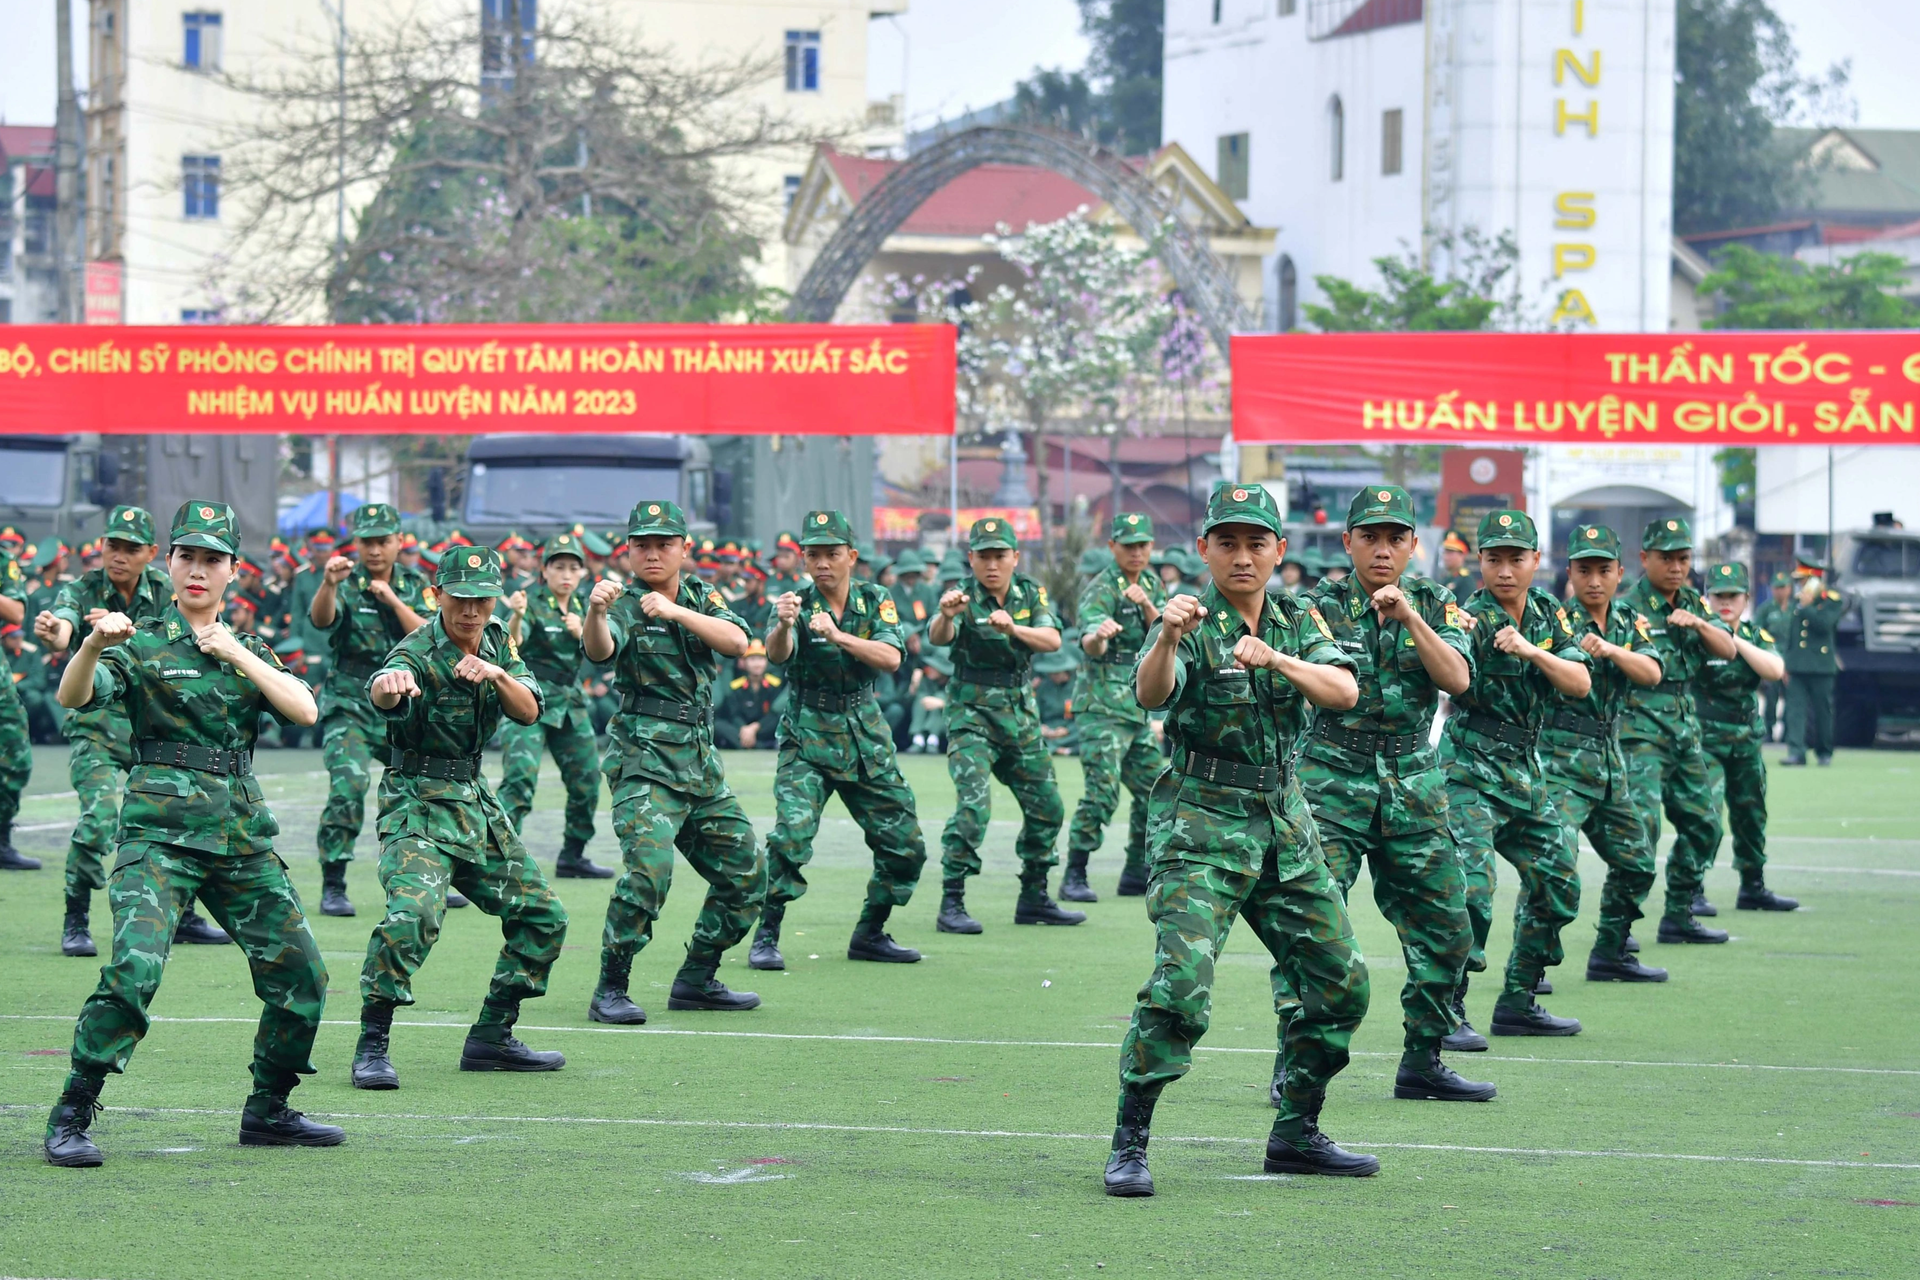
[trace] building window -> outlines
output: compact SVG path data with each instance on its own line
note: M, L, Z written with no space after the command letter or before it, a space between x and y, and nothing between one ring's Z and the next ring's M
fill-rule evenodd
M1328 107L1328 122L1330 153L1329 175L1332 182L1341 182L1344 177L1344 106L1339 96L1335 95L1330 99Z
M819 31L788 30L785 35L785 66L786 86L787 92L817 92L820 88L820 67L821 35Z
M222 14L218 12L190 11L182 13L183 33L183 50L182 63L188 69L209 72L219 71L221 64L222 36Z
M800 190L802 182L802 175L789 174L784 176L783 183L784 205L790 208Z
M1277 329L1283 332L1295 330L1298 321L1297 270L1290 256L1283 254L1278 261L1276 269L1278 290Z
M1212 23L1216 25L1220 24L1222 17L1222 12L1223 0L1212 0Z
M534 34L537 27L538 0L481 0L482 43L481 48L481 82L483 94L509 90L514 83L516 65L532 63L534 55ZM517 12L519 33L517 41L511 34Z
M1399 175L1403 169L1403 109L1392 109L1384 112L1382 118L1381 171L1383 175Z
M218 324L222 322L222 312L216 308L183 308L180 312L180 324L199 325Z
M1217 183L1229 198L1242 201L1247 198L1249 178L1249 135L1245 133L1220 136L1217 141Z
M194 220L207 220L218 218L220 158L216 156L186 156L182 158L183 204L183 217Z

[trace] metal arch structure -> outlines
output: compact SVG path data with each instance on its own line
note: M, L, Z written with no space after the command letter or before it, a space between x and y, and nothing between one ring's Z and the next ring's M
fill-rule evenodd
M1049 169L1070 178L1103 199L1148 242L1206 328L1224 358L1228 358L1230 334L1256 327L1234 288L1230 272L1195 229L1180 218L1165 194L1113 152L1076 136L1034 127L990 126L969 129L944 138L893 171L863 199L825 245L796 290L786 315L790 321L829 323L849 288L886 240L927 198L967 171L986 164L1017 164Z

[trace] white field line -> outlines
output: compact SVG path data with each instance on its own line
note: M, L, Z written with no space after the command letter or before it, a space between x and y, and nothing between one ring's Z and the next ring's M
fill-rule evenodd
M1035 1131L989 1130L773 1121L701 1120L648 1118L405 1113L340 1113L313 1111L305 1114L327 1120L385 1121L404 1120L454 1123L525 1124L871 1134L1107 1143L1112 1135ZM1920 1170L1920 1163L1801 1159L1713 1154L1666 1153L1560 1148L1524 1148L1438 1144L1351 1141L1342 1138L1343 1145L1363 1149L1402 1150L1537 1157L1568 1157L1860 1169ZM172 1115L231 1117L241 1114L237 1109L106 1107L105 1112L135 1116ZM1265 1138L1156 1135L1157 1142L1190 1144L1264 1145ZM36 1113L45 1108L39 1104L0 1104L0 1111Z
M700 1030L662 1027L608 1027L544 1026L520 1023L516 1029L544 1033L626 1036L670 1036L706 1038L926 1045L964 1047L1084 1049L1118 1053L1120 1044L1107 1042L956 1039L936 1037ZM1825 1066L1787 1066L1750 1063L1569 1059L1481 1054L1474 1055L1474 1061L1530 1064L1844 1074L1907 1077L1920 1076L1920 1069ZM152 1023L257 1025L257 1019L234 1017L155 1017ZM1210 1045L1204 1043L1194 1047L1194 1053L1274 1055L1276 1049ZM468 1023L395 1020L394 1027L467 1031ZM0 1021L47 1021L71 1023L73 1019L63 1015L12 1015L0 1015ZM1400 1059L1398 1052L1355 1051L1351 1057ZM322 1026L359 1028L358 1021L324 1019Z

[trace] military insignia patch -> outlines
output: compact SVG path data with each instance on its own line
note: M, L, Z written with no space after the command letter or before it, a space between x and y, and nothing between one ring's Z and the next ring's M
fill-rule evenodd
M724 608L726 603L723 597L716 591L709 591L708 596L708 603L716 608Z
M912 601L912 606L916 621L925 621L928 615L924 600L916 599Z
M1249 494L1247 490L1243 488L1236 488L1231 495L1232 500L1236 502L1244 502L1248 500Z
M852 599L852 604L855 611L862 614L866 612L864 597L856 594Z
M879 608L879 616L882 621L891 625L898 623L898 615L895 603L891 598L882 601ZM924 608L916 601L916 608L924 613Z
M1767 643L1775 643L1775 639L1765 628L1757 628L1757 633L1761 640Z
M1652 639L1651 629L1645 616L1637 616L1634 623L1635 629L1642 639L1650 643Z
M1556 610L1556 616L1559 623L1564 634L1573 635L1573 630L1567 612L1563 607Z
M1047 590L1044 586L1038 587L1038 603L1041 608L1046 608L1048 605L1048 595Z
M1323 636L1329 640L1333 638L1331 630L1317 607L1309 606L1307 610L1308 614Z
M1471 626L1470 620L1463 613L1457 603L1449 601L1445 606L1445 624L1451 626L1456 627Z

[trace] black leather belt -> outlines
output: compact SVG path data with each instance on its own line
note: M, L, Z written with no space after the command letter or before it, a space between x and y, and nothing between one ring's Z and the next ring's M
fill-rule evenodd
M1697 714L1701 720L1730 725L1749 725L1753 718L1755 710L1750 706L1742 710L1720 707L1701 699L1697 705Z
M856 710L873 698L872 685L863 685L857 689L844 693L825 690L801 689L794 691L794 699L801 706L831 714L842 714Z
M709 718L709 709L701 705L637 696L630 696L623 699L622 710L627 713L645 715L686 724L706 724Z
M384 659L351 658L336 661L334 669L343 675L355 678L369 678L384 665Z
M1315 735L1332 745L1364 755L1377 755L1394 758L1413 754L1428 745L1427 738L1420 734L1392 735L1373 732L1353 730L1326 720L1316 722Z
M1185 775L1218 785L1254 791L1269 792L1279 787L1285 778L1285 769L1278 765L1252 765L1230 761L1189 752L1186 758L1184 770Z
M168 741L148 739L134 743L136 757L139 763L164 765L220 774L247 775L251 773L252 751L237 751Z
M388 763L389 768L403 774L457 782L470 782L481 774L481 758L477 756L458 758L439 757L395 749L391 754Z
M1477 713L1470 713L1464 717L1464 726L1470 731L1506 744L1532 749L1535 744L1535 735L1532 730Z
M1123 664L1130 665L1138 661L1140 650L1115 650L1110 647L1106 652L1097 657L1090 657L1090 661L1094 663L1117 665Z
M1590 738L1605 740L1613 736L1615 722L1581 715L1565 710L1556 711L1551 728Z
M953 677L956 681L996 687L1013 688L1023 687L1031 677L1025 672L956 666Z

